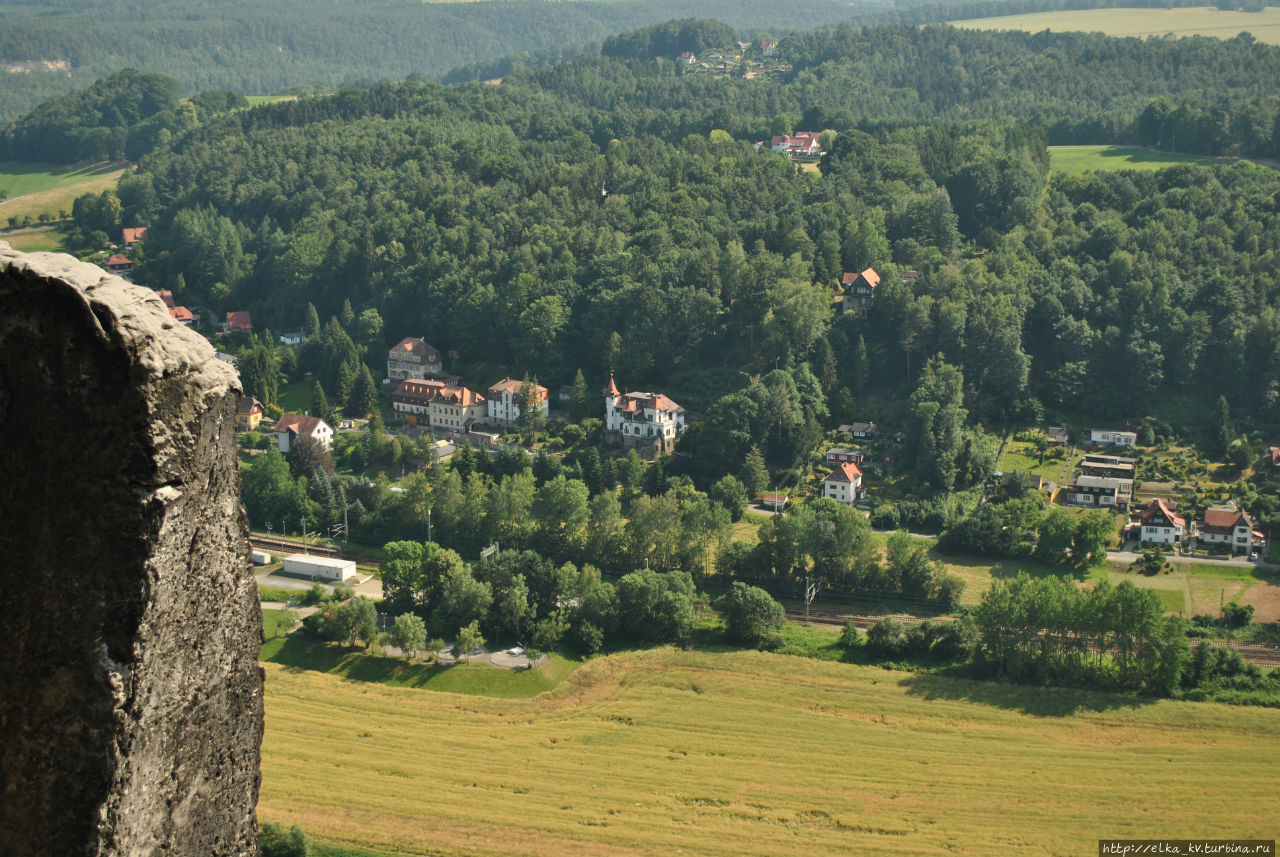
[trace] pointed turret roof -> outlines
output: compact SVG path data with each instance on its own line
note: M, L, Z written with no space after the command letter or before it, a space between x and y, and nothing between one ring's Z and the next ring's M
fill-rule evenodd
M608 386L603 391L605 395L616 397L620 395L619 391L613 376L611 372Z

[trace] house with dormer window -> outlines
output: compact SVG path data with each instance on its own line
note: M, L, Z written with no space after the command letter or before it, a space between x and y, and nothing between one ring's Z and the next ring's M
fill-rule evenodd
M673 452L676 439L686 428L685 410L663 393L637 392L620 393L613 376L604 390L606 438L625 447L652 446L663 452Z

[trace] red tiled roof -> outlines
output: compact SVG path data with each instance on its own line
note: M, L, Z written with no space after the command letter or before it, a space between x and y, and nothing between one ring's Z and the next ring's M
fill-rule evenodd
M484 397L464 387L445 384L441 381L412 379L402 381L393 392L393 397L400 396L420 397L430 401L442 401L466 407L486 402Z
M863 474L857 466L849 462L838 464L837 468L823 481L833 481L855 483Z
M1244 516L1239 510L1223 509L1210 509L1204 512L1204 523L1206 527L1232 529L1236 527Z
M191 311L184 306L169 306L168 311L173 319L182 322L194 321L194 317Z
M607 395L615 397L620 395L620 394L613 376L611 373L608 387L604 388Z
M1175 526L1185 527L1186 523L1185 518L1177 514L1160 498L1153 498L1143 512L1141 520L1143 524L1147 524L1150 519L1159 511Z
M318 417L295 414L284 414L276 421L275 428L276 432L294 431L300 435L312 435L323 421Z
M108 267L115 266L121 266L132 265L132 261L126 257L118 254L110 256L105 263Z
M390 350L393 356L399 359L409 356L413 356L428 362L437 362L440 357L439 350L422 339L414 337L406 337Z
M147 227L138 227L134 228L123 228L123 243L127 245L134 243L148 240L149 236Z
M651 409L671 413L676 413L682 411L682 407L665 395L641 392L625 394L618 406L620 410L630 412L640 409Z
M508 377L492 385L488 388L488 392L493 393L509 392L513 394L518 394L523 384L523 381L518 381ZM546 387L537 384L538 398L540 402L548 398L548 391Z
M226 314L226 321L227 325L230 330L252 330L252 323L249 311L231 311Z
M168 290L158 290L156 293L159 298L164 302L166 306L171 308L175 306L175 303L172 291Z

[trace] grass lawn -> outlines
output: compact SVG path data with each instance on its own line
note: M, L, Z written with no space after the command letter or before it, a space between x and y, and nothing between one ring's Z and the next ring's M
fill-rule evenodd
M305 381L296 381L279 385L276 403L284 412L302 414L310 409L314 379Z
M62 235L58 227L46 226L25 231L11 232L0 232L0 241L5 241L15 250L26 252L63 252Z
M406 659L365 654L364 649L316 641L299 634L282 637L273 637L275 617L267 624L266 614L274 614L280 611L264 611L267 639L259 659L297 670L327 673L357 682L495 697L530 697L556 687L580 665L554 653L544 665L530 670L505 670L486 663L468 663L444 666L411 662Z
M1008 446L1000 460L998 469L1006 474L1016 471L1040 476L1047 480L1057 482L1061 479L1067 464L1066 460L1046 454L1042 463L1033 443L1027 442L1013 441Z
M1012 578L1022 571L1034 577L1055 576L1082 578L1085 574L1072 568L1048 566L1031 559L1003 559L991 557L974 557L945 554L935 549L930 552L930 558L942 562L949 573L959 576L966 584L961 600L964 605L977 605L994 580Z
M687 652L665 648L594 658L551 692L528 699L423 692L267 662L260 818L302 826L324 846L403 855L703 855L713 857L962 854L1093 854L1099 836L1149 838L1189 829L1202 837L1274 837L1274 772L1280 761L1280 710L1144 699L1067 690L1008 686L756 652Z
M66 166L2 162L0 166L0 189L6 190L9 198L0 203L0 223L7 223L8 217L15 216L20 219L28 215L36 220L42 212L57 218L62 211L70 212L75 198L89 192L97 193L115 186L124 169L122 164L105 162ZM112 240L120 240L117 234Z
M1230 39L1247 30L1260 42L1280 45L1280 8L1271 7L1257 13L1220 10L1213 6L1167 9L1147 8L1118 8L1041 12L952 22L954 26L982 30L1017 30L1039 32L1044 30L1101 32L1108 35L1149 37L1170 34L1178 36L1203 35Z
M262 610L264 630L264 635L269 642L277 636L277 628L281 614L285 612L281 610Z
M1239 581L1253 581L1275 579L1278 573L1269 573L1264 569L1259 569L1253 566L1239 566L1222 563L1206 562L1204 563L1190 563L1182 566L1190 576L1198 578L1206 578Z
M749 508L742 519L732 525L733 535L733 540L742 542L748 545L755 545L759 539L758 531L761 524L770 516Z
M1183 592L1176 590L1156 589L1155 591L1160 599L1163 611L1171 613L1184 613L1186 608L1186 600Z
M1091 172L1122 170L1157 170L1176 164L1188 164L1211 165L1224 163L1227 159L1203 156L1153 151L1129 146L1096 145L1092 146L1049 146L1052 171L1076 175Z

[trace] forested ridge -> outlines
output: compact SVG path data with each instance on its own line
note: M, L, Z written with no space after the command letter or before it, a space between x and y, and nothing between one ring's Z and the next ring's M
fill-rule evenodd
M253 456L243 475L250 520L287 529L342 524L356 541L388 544L383 582L395 607L430 619L445 634L482 622L589 652L613 638L686 639L696 576L796 595L817 575L828 593L953 612L964 585L903 532L882 551L870 527L944 529L943 548L1034 558L1045 567L1085 569L1104 560L1116 524L1107 512L1048 511L1027 479L1007 481L986 496L1007 435L1057 421L1140 425L1167 446L1171 437L1255 462L1264 431L1280 416L1280 172L1246 161L1078 176L1051 175L1048 143L1098 128L1129 137L1157 133L1170 121L1217 150L1272 153L1280 51L1245 39L1127 41L1098 36L965 33L945 27L862 29L848 26L788 37L778 47L784 63L765 77L697 74L666 56L644 56L726 34L714 22L684 21L612 39L605 53L509 76L499 86L403 81L239 110L225 93L199 95L190 109L121 112L111 137L147 151L114 191L76 200L70 241L98 248L126 224L150 227L134 279L174 290L178 302L215 311L251 310L257 331L221 341L236 353L247 392L274 407L282 377L312 383L311 414L373 415L365 431L341 433L331 455L316 443ZM887 655L915 652L974 659L981 670L1021 679L1179 693L1217 680L1189 658L1181 621L1164 619L1154 594L996 586L961 640L963 624L908 633L886 624L869 642ZM569 416L534 458L510 445L493 454L462 445L445 467L428 436L392 435L379 414L375 377L389 345L408 334L457 354L466 385L480 389L497 369L553 387L573 381ZM840 423L876 419L887 437L875 449L874 474L894 481L870 516L799 487L788 512L753 527L754 540L734 537L749 499L768 488L802 485ZM594 393L611 376L623 387L668 393L696 415L675 454L646 465L634 451L618 457L606 449ZM674 608L660 637L644 638L618 612L629 588ZM874 267L882 275L866 318L834 307L843 273ZM31 123L72 119L82 103L114 122L112 81L32 114ZM824 155L802 165L755 142L801 129L820 132ZM1106 655L1061 621L1090 611L1111 616L1093 630L1115 643ZM1276 502L1240 480L1261 525L1271 526ZM499 540L504 551L476 567L462 559ZM1039 624L1059 635L1054 647L1031 653ZM305 330L297 347L278 346L270 331ZM1025 601L1052 601L1058 614L1027 614ZM572 613L556 608L563 594L582 599ZM1251 693L1262 685L1251 672L1236 690ZM401 471L394 489L379 467ZM271 446L254 431L241 444ZM540 433L532 422L520 429L528 441Z
M561 46L576 44L596 48L606 36L628 28L689 14L688 4L665 0L557 3L540 0L493 0L459 3L425 3L414 0L375 0L355 5L324 0L271 0L255 2L149 0L138 4L14 3L0 5L0 66L25 61L66 61L70 70L0 73L0 123L11 120L44 99L129 66L177 78L184 92L226 88L248 94L263 94L319 84L326 86L416 75L439 77L457 67L526 52L550 51L554 59ZM803 0L782 4L756 0L699 0L697 13L720 18L741 29L806 27L846 19L851 7L826 0Z
M395 83L215 117L149 156L119 187L121 222L150 223L156 239L144 273L157 285L172 285L181 271L188 290L222 308L247 308L274 327L297 326L308 302L332 315L346 299L389 320L387 335L424 334L439 347L524 365L544 378L566 380L580 366L596 379L610 368L636 385L673 380L700 407L731 391L736 370L811 363L825 394L848 411L869 392L913 389L928 357L937 354L962 371L966 410L979 419L1031 421L1044 408L1091 406L1115 415L1133 414L1196 382L1222 389L1240 414L1271 415L1277 400L1275 172L1245 165L1047 181L1046 132L1000 115L1034 101L1132 128L1151 97L1192 82L1254 92L1274 103L1280 50L1247 42L1115 40L1098 36L989 34L934 27L902 30L829 30L784 42L798 63L791 80L771 81L681 76L668 60L586 59L485 87ZM799 173L787 159L752 149L750 141L791 126L838 131L818 173ZM829 306L840 273L870 265L886 273L870 319L832 318ZM1081 73L1119 93L1110 112L1067 96L1082 84L1050 76L1016 77L1041 55L1076 57ZM965 62L1019 94L1007 108L993 85L964 100L949 92L967 74ZM887 80L866 46L914 57ZM895 266L918 269L922 277L909 288L893 274ZM875 74L854 87L844 75L861 64Z
M356 6L324 1L273 0L250 4L211 0L177 3L172 0L105 4L65 0L42 2L17 0L0 5L0 68L11 65L23 70L0 74L0 123L16 118L41 101L127 67L166 74L178 80L184 93L226 88L248 94L268 94L296 88L419 76L454 80L486 79L553 64L581 53L596 53L602 40L618 31L687 14L716 18L747 33L771 31L775 34L843 21L880 26L913 26L933 22L1026 12L1113 6L1112 0L984 0L847 4L817 0L781 4L762 0L702 0L695 7L670 1L548 3L541 0L497 0L467 3L428 3L380 0ZM1174 0L1173 5L1202 5L1201 0ZM1126 6L1147 5L1139 0L1127 0ZM1151 4L1167 8L1169 0Z

